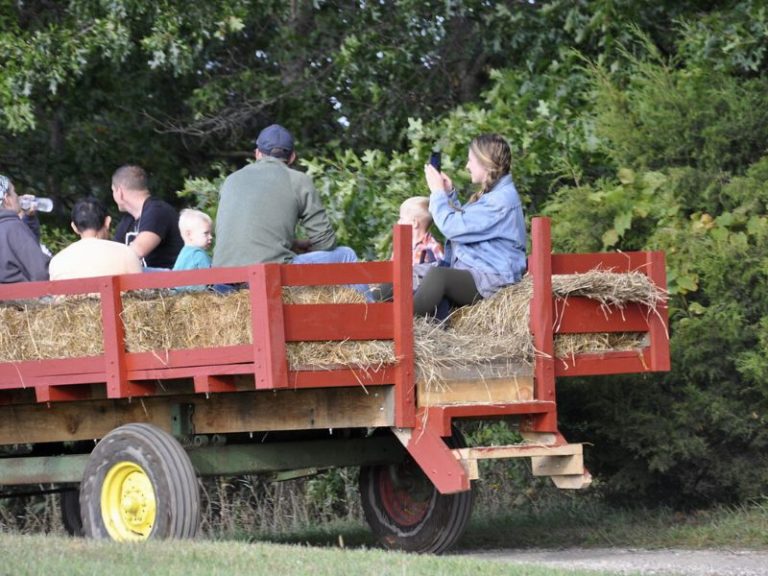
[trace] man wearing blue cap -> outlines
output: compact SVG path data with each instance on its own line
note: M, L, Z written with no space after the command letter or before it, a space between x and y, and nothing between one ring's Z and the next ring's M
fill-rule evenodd
M290 167L296 158L293 138L289 131L276 123L262 130L256 141L255 162L248 165L228 176L221 187L216 222L216 241L213 257L213 266L243 266L259 263L326 263L353 262L358 259L351 248L336 245L335 234L310 176ZM307 234L307 240L299 241L296 237L296 228L299 223Z

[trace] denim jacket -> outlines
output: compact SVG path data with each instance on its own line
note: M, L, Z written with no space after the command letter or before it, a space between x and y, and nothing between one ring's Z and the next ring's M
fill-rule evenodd
M495 186L477 201L462 207L458 202L456 192L435 191L431 193L429 208L436 225L450 243L450 266L465 269L472 273L481 294L486 297L505 285L519 282L526 269L526 231L521 201L510 175L504 175ZM446 258L448 258L448 247L446 247Z

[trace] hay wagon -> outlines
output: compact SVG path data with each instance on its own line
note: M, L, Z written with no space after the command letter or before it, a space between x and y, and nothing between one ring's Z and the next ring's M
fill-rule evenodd
M666 308L629 303L616 310L588 298L552 296L552 277L600 269L621 273L638 271L656 287L665 288L664 259L661 253L551 254L549 221L536 218L532 225L530 329L536 353L529 363L491 361L468 367L449 365L439 376L440 385L429 388L415 363L409 228L395 227L393 261L331 265L265 265L0 286L3 354L0 371L0 484L7 486L51 484L63 487L62 500L65 527L89 537L122 540L194 537L200 524L199 476L263 473L301 473L337 466L359 466L362 504L372 530L386 547L423 552L442 552L458 540L472 512L472 485L480 459L530 457L534 475L548 476L561 488L580 488L590 483L580 444L569 444L557 429L556 377L659 371L669 369ZM283 302L285 287L359 284L392 282L395 300L387 303ZM296 345L346 346L382 341L391 347L392 360L314 365L288 359ZM211 283L243 284L235 316L228 316L214 294L182 296L208 299L202 310L186 317L168 288ZM572 353L558 358L553 343L563 334L620 333L641 334L642 344L631 349ZM465 419L506 419L515 426L523 441L510 446L467 446L454 424ZM167 294L139 301L152 308L148 325L130 326L128 300L148 291ZM211 343L194 339L206 332L215 338L222 324L249 323L246 340ZM189 335L184 342L136 345L137 332Z

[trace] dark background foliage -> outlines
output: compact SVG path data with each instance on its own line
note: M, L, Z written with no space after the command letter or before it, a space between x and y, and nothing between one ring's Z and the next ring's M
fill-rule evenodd
M122 162L140 162L152 172L154 193L181 205L196 205L215 215L218 185L224 174L248 161L256 132L271 122L283 123L296 133L302 167L313 175L342 240L367 258L386 257L398 204L407 196L425 192L420 168L432 147L442 148L445 168L465 188L466 144L478 132L497 131L508 137L514 153L513 173L529 214L551 216L556 248L562 251L654 249L666 251L670 297L672 370L669 374L561 381L559 390L560 422L570 440L592 442L588 463L609 497L639 503L665 502L681 506L743 502L764 493L768 480L768 251L766 135L768 131L768 9L758 0L695 2L604 0L502 1L274 1L146 2L135 0L72 0L60 2L0 0L0 173L10 174L21 191L54 197L60 212L44 222L47 241L54 249L72 240L65 227L67 209L79 195L94 193L108 200L110 175Z

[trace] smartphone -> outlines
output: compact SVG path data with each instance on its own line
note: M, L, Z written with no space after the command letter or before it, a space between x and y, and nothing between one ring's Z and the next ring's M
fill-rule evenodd
M433 151L430 157L429 162L439 173L441 170L441 153L438 151Z

